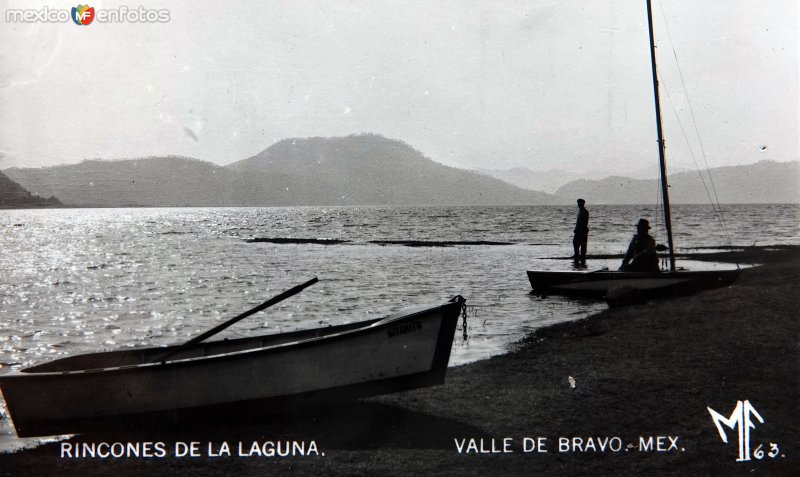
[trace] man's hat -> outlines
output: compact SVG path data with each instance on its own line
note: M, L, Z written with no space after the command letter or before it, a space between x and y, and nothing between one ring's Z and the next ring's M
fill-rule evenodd
M637 224L637 228L641 228L650 229L649 222L648 220L644 219L640 219Z
M580 204L584 204L585 202L585 200L581 198L579 198L578 200L577 198L577 203Z

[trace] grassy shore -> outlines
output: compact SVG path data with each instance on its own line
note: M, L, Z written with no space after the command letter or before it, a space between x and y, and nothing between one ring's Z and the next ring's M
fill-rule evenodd
M683 297L605 311L587 319L547 328L525 338L515 352L450 370L444 386L385 396L360 403L339 406L280 422L258 421L184 427L159 435L122 430L114 435L85 435L84 442L162 440L171 448L175 440L198 440L205 455L208 440L217 446L224 440L232 444L232 457L121 459L60 459L58 444L0 456L0 475L344 475L646 475L657 476L800 475L800 324L800 249L795 247L756 248L712 256L762 266L745 270L733 286ZM751 455L770 450L770 443L778 444L778 455L738 463L738 430L726 429L729 443L722 441L707 406L729 418L737 402L748 400L764 420L750 430ZM271 439L313 441L324 456L288 457L237 457L233 442L262 442ZM502 450L506 438L511 452L459 453L456 445L463 439L473 439L486 450ZM547 452L526 452L526 437L545 444ZM654 451L643 451L639 439L653 437ZM562 453L559 438L569 438L570 451ZM600 451L602 442L622 450ZM583 445L575 449L573 437L582 439ZM663 452L655 449L660 435Z

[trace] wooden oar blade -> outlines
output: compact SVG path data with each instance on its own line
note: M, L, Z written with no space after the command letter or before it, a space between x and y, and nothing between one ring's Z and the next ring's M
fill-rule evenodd
M162 362L187 348L204 340L220 332L239 321L282 301L298 293L317 282L319 278L315 277L310 280L302 284L296 286L273 297L261 304L217 326L190 340L151 362Z

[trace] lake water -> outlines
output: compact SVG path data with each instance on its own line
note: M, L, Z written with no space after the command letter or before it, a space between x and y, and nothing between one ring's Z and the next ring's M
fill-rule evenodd
M541 326L587 316L605 307L602 303L531 295L525 269L568 269L576 207L560 206L511 207L357 207L69 209L0 211L0 373L69 355L130 347L167 345L182 342L316 275L321 282L268 310L245 319L216 338L280 332L385 316L405 306L440 302L460 293L472 307L466 342L458 332L450 365L462 364L504 352L528 332ZM724 205L726 226L732 245L800 244L798 205ZM660 221L654 206L591 206L589 254L623 254L640 217L648 218L655 230ZM678 252L730 244L711 207L680 205L673 210L674 238ZM5 418L0 425L0 450L20 446ZM620 260L589 260L588 269L616 268ZM322 239L320 243L273 243L254 239ZM461 245L411 247L409 242L468 242ZM667 242L663 235L652 232L659 242ZM504 245L484 245L477 242L500 242ZM714 265L692 264L694 268Z

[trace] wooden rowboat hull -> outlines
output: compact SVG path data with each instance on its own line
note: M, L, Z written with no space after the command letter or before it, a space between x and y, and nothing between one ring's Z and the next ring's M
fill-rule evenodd
M441 305L408 309L383 319L274 335L201 343L172 356L168 362L150 363L171 349L163 347L80 355L66 358L1 376L0 387L19 437L73 432L80 424L95 419L113 418L163 412L257 403L268 407L271 403L314 404L342 398L350 399L443 383L463 298L457 297Z

